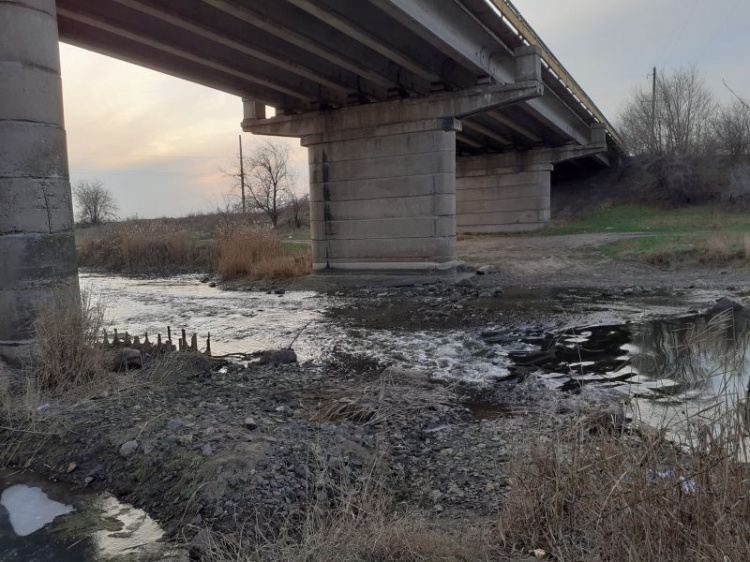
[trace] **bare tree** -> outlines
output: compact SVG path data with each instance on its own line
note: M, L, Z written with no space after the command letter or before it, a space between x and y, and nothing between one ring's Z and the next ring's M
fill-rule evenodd
M735 162L750 158L750 107L745 106L741 101L736 101L731 105L724 107L714 121L714 126L718 147Z
M245 171L247 175L247 187L251 206L265 213L275 229L277 225L281 209L286 205L291 191L290 187L292 179L289 170L290 148L288 143L281 141L266 141L256 146L245 161Z
M292 220L296 228L301 228L304 224L306 215L309 208L309 198L307 194L301 195L297 194L293 189L290 189L288 195L288 205L292 215Z
M76 213L78 221L85 224L96 225L110 221L117 220L119 208L112 195L104 186L102 182L98 180L87 181L83 180L77 182L73 188L73 194L75 199Z
M670 73L662 72L656 82L655 98L650 90L635 90L621 117L621 132L626 140L629 150L636 154L654 154L687 155L706 152L712 145L714 128L712 123L717 107L714 96L695 67L684 67Z

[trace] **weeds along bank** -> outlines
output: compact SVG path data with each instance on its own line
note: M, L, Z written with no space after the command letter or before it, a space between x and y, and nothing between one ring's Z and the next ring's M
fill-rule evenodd
M251 279L286 278L304 275L310 272L310 248L284 244L278 231L240 219L230 218L199 222L194 217L190 219L134 220L77 230L77 246L80 266L109 272L133 275L159 275L201 272L216 272L226 279L246 278Z

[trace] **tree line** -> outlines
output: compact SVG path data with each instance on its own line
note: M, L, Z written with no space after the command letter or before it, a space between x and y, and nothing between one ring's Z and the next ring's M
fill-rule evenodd
M722 104L718 102L715 93L694 65L666 72L656 72L655 81L652 88L637 89L633 93L620 117L619 130L625 141L628 152L633 155L677 156L726 155L736 162L750 161L750 106L741 98L735 95L733 102Z

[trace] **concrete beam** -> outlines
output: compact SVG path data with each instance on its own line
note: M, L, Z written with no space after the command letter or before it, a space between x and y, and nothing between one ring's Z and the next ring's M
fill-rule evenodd
M513 68L513 53L486 28L483 23L461 5L452 0L442 0L438 2L430 0L369 0L376 6L407 27L447 57L457 62L478 75L487 75L500 84L516 81L516 77Z
M188 34L148 32L144 26L124 25L117 22L113 15L95 14L91 10L84 12L61 6L59 14L71 20L105 31L110 34L139 43L183 59L263 87L308 105L322 98L344 104L348 93L339 89L334 90L301 79L288 80L279 75L278 69L262 61L239 58L236 54L226 50L222 55L217 49L195 50L195 39Z
M294 107L301 110L307 107L300 99L290 97L260 85L180 57L149 46L139 42L130 40L58 15L58 27L64 42L130 63L146 67L156 71L240 97L251 97L273 107Z
M383 40L383 36L377 36L369 32L338 13L325 4L309 0L287 0L292 4L376 52L425 80L432 82L438 82L442 80L442 76L438 73L432 71L410 56L404 53L403 49L393 47Z
M156 6L145 0L113 0L117 3L194 34L198 36L220 44L248 56L270 63L285 71L340 92L344 99L348 94L359 93L366 94L356 82L356 76L349 77L323 67L319 63L314 70L310 64L302 64L284 56L283 51L273 51L258 45L249 43L246 38L236 37L226 30L220 30L207 25L200 20L192 19L162 6Z
M509 146L513 144L511 140L486 126L468 119L463 121L463 127L485 136L495 142L502 146Z
M543 94L543 87L540 82L525 82L517 84L484 87L452 93L439 94L423 98L398 100L322 112L314 112L291 116L283 116L262 120L250 119L243 121L243 129L247 132L264 135L277 136L302 137L328 131L340 131L348 129L358 129L445 118L466 118L478 113L537 97Z
M528 128L505 116L499 111L492 111L487 112L486 116L498 122L517 133L526 139L534 143L541 143L542 141L540 136Z
M62 99L56 17L54 0L8 0L0 3L0 265L0 359L18 362L28 354L33 322L38 308L46 301L64 293L77 295L78 287L72 210L62 109Z
M274 0L270 1L257 0L241 4L230 0L203 0L203 2L277 38L297 47L355 74L365 81L385 89L393 88L415 93L426 93L430 91L430 82L416 79L390 63L388 59L374 52L370 52L353 41L349 41L322 22L311 16L298 18L291 22L288 12L285 16L285 7Z

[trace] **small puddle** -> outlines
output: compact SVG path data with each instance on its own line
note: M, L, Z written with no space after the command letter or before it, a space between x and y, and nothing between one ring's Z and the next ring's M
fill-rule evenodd
M159 525L144 512L121 502L109 495L76 490L70 486L51 482L31 473L20 473L0 470L0 562L104 562L113 561L124 562L141 560L154 553L154 548L163 535Z

